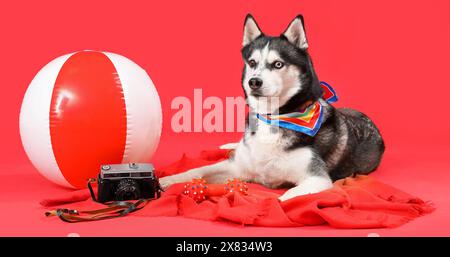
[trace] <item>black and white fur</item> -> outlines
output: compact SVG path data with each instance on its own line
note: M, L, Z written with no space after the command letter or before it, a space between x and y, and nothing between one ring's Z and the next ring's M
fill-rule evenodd
M331 188L333 181L355 174L368 174L378 167L384 151L384 142L377 128L367 116L358 111L346 108L336 109L321 98L323 92L313 67L312 62L307 50L308 46L302 16L296 17L279 37L270 37L263 34L252 16L248 15L245 21L242 54L245 64L242 79L242 84L250 110L247 120L247 127L243 139L237 144L233 158L211 165L193 169L180 174L161 178L161 185L165 188L175 183L187 182L195 178L203 177L208 183L222 183L231 178L240 178L250 182L256 182L271 188L290 187L279 199L283 201L301 195L318 192ZM254 114L280 114L292 112L313 101L320 101L324 107L324 118L321 128L314 137L290 130L271 126L257 119Z

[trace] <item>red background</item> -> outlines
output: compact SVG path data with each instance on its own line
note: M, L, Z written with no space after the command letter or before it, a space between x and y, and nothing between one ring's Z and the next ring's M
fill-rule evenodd
M377 124L385 138L387 149L382 165L374 176L388 183L436 203L438 211L397 229L375 231L381 235L450 235L449 175L450 120L446 113L448 109L450 44L450 2L445 0L413 1L294 1L280 0L271 2L258 0L236 1L99 1L1 1L0 6L0 50L1 92L0 111L2 126L0 156L1 173L0 200L1 235L66 235L69 231L87 235L269 235L313 235L366 235L370 230L332 230L326 227L287 229L240 228L227 224L212 223L175 218L163 218L147 221L132 217L119 221L106 221L93 224L66 225L54 220L47 220L38 204L39 200L64 190L47 182L33 169L22 148L18 128L18 119L22 97L35 74L50 60L64 54L84 49L101 50L118 53L135 61L149 73L161 97L163 112L163 132L160 145L154 159L155 166L160 166L176 159L184 152L193 153L239 139L239 133L173 133L170 127L170 120L175 111L170 109L171 100L177 96L193 97L193 88L203 88L203 96L242 96L240 81L242 62L240 54L243 21L246 14L252 13L265 34L279 35L297 14L304 14L311 55L320 79L328 82L336 89L341 100L335 105L355 108L369 115ZM204 229L190 230L199 223ZM151 228L155 220L160 225ZM7 208L16 214L8 214Z

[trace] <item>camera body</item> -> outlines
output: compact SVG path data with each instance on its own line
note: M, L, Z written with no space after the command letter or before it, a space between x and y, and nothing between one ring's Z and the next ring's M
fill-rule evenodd
M160 194L160 189L158 180L154 174L154 168L152 164L146 163L130 163L128 164L120 164L102 165L100 173L98 176L98 188L97 201L102 203L112 201L120 201L144 199L158 198Z

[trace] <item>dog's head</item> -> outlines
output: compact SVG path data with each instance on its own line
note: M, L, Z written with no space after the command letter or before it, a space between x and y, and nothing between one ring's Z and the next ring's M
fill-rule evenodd
M310 57L307 51L308 47L304 26L303 18L300 14L290 23L285 31L278 37L267 36L263 34L253 17L249 14L245 19L244 30L242 54L245 64L242 77L242 85L249 105L255 112L263 114L268 113L283 113L291 111L299 107L310 100L315 101L322 95L322 89L316 76L314 70Z

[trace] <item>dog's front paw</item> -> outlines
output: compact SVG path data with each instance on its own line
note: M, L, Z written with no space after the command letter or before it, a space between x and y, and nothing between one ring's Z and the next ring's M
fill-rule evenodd
M278 198L281 201L285 201L296 197L299 196L305 195L318 193L325 190L329 188L330 187L307 187L305 186L301 187L297 186L297 187L292 188L287 191L282 195Z
M299 190L289 190L286 192L278 198L282 202L293 198L299 196L308 194L307 192L303 192Z
M282 195L278 198L281 201L285 201L296 197L299 196L305 195L312 194L320 192L319 190L306 190L299 188L293 188L287 191Z
M175 180L174 176L165 176L167 177L163 177L159 179L159 182L162 189L165 190L171 186L172 185L177 183L176 178Z
M314 176L306 179L301 183L297 186L292 188L287 191L281 196L279 198L280 201L285 201L298 196L317 193L332 188L333 185L331 179L327 177L322 177Z

